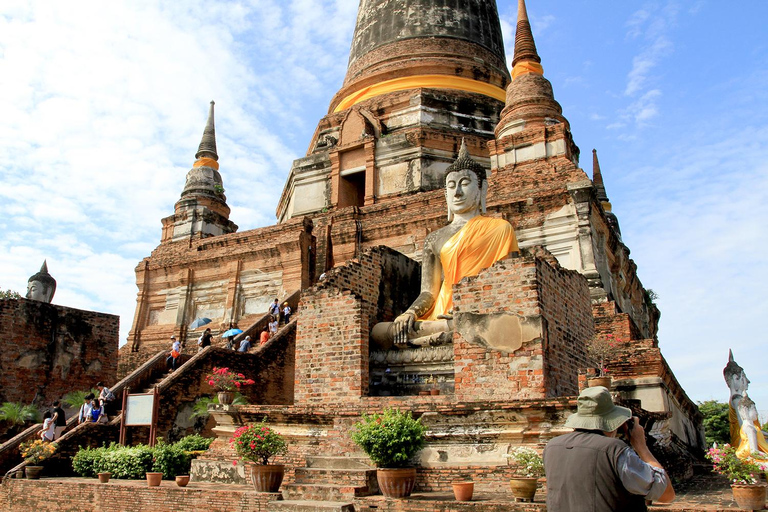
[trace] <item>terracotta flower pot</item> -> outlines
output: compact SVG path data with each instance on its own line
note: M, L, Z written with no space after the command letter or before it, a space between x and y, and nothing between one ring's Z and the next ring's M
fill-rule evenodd
M465 481L463 482L453 482L452 486L455 498L458 501L470 501L472 500L474 485L474 481Z
M109 472L102 472L97 474L100 483L108 483L111 477L111 473Z
M763 510L765 505L766 497L766 484L743 485L741 484L732 484L731 486L734 500L736 501L738 508L746 510Z
M41 474L43 470L43 466L26 466L25 471L27 479L39 479Z
M257 492L270 492L274 493L278 492L284 476L285 466L281 464L265 465L249 464L250 472L250 477L252 484Z
M147 472L146 475L147 482L149 487L156 486L160 486L163 477L163 473L159 472Z
M190 476L188 475L180 475L175 477L175 479L177 486L182 487L186 487L190 480Z
M611 388L612 378L609 376L602 376L589 378L587 380L588 387L603 386L610 390Z
M231 405L234 399L234 392L230 391L218 391L218 400L221 405Z
M515 501L520 501L529 502L533 501L537 487L537 478L531 477L515 477L510 479L510 484L513 496L515 497Z
M377 471L377 479L380 490L385 497L400 498L410 496L414 488L416 477L416 468L379 468Z

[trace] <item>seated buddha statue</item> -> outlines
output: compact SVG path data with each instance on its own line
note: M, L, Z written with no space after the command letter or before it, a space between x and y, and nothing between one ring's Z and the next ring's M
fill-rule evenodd
M738 404L738 414L741 421L739 445L733 445L736 446L736 453L739 458L744 458L751 457L764 462L768 462L768 444L763 433L760 428L757 409L755 403L750 399L745 391L741 399Z
M723 371L724 377L729 388L729 417L731 445L737 449L737 454L741 457L745 457L754 452L760 452L763 458L768 458L768 444L765 439L765 433L761 431L754 402L746 395L750 381L747 377L743 368L735 362L732 353L729 349L729 360Z
M373 342L382 349L397 347L438 345L452 340L452 287L465 277L477 275L483 269L519 250L513 226L503 219L485 217L488 184L486 170L469 156L463 140L458 157L446 170L445 181L445 192L449 224L427 235L424 245L420 293L408 309L392 322L383 322L374 326L371 335Z
M29 278L28 283L26 297L28 299L49 303L51 302L56 289L56 281L48 272L47 265L47 261L44 261L39 272Z

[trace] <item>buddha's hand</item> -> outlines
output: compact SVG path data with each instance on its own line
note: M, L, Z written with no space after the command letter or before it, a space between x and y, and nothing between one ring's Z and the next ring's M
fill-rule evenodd
M403 345L407 343L410 334L413 334L413 328L416 318L416 314L410 311L406 311L395 319L393 323L394 325L394 341L396 345Z

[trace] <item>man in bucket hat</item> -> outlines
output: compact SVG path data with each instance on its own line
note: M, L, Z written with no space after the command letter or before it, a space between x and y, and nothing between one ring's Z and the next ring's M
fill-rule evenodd
M577 412L566 420L565 426L573 428L574 432L557 437L550 441L544 451L544 461L547 480L547 511L552 512L582 512L647 511L645 500L669 503L676 497L669 476L647 447L644 431L629 409L615 405L608 390L600 386L584 389L577 399ZM632 447L616 437L620 430L626 433Z

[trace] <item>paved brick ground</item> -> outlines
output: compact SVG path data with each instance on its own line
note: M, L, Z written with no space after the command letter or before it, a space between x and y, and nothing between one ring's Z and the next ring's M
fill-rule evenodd
M519 504L510 501L508 494L479 492L475 494L473 501L459 504L453 500L451 493L416 493L404 503L399 500L389 500L381 496L374 496L356 500L360 510L430 510L493 511L546 512L545 496L539 492L534 503ZM650 507L651 512L684 512L695 511L710 512L739 510L733 500L729 484L725 478L710 474L701 474L686 482L676 486L677 498L671 505L654 505ZM224 491L232 493L251 493L251 486L190 482L188 488L199 491L209 491L214 495ZM107 485L146 489L146 482L142 480L113 480ZM45 478L38 482L57 482L86 483L96 486L95 479L69 478ZM177 489L173 481L162 481L162 487ZM181 500L185 493L179 493L174 500ZM86 505L82 510L90 510Z

